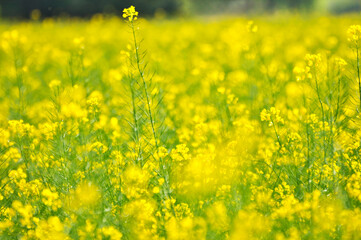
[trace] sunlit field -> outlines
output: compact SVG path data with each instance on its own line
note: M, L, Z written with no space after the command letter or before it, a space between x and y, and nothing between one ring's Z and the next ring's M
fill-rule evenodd
M264 239L361 239L361 36L360 15L308 16L281 15L250 18L229 17L166 19L161 17L145 20L130 7L120 17L104 17L98 14L89 20L70 19L17 22L0 21L0 187L0 239L39 239L43 240L78 239L167 239L174 240L229 239L233 240Z

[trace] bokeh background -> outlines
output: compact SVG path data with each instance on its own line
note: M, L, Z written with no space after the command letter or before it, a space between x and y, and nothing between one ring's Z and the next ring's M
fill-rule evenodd
M170 16L179 15L186 15L229 14L253 14L272 13L280 11L313 12L339 14L347 12L361 12L361 0L101 0L103 1L95 0L0 0L0 17L14 19L12 18L24 19L31 18L33 12L35 9L38 16L40 12L42 18L56 16L89 17L97 13L112 14L119 14L123 8L134 4L140 12L145 15L150 16L160 13Z

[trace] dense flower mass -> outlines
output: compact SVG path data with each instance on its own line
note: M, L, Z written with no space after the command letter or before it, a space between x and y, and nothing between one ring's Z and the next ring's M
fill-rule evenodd
M251 20L240 18L207 21L166 19L138 20L140 30L133 25L139 13L132 6L124 10L123 18L96 15L89 21L46 19L32 23L0 23L0 185L0 239L56 240L61 239L139 239L176 240L227 239L361 239L361 127L360 25L355 25L361 18L356 16L311 17L306 20L299 17L275 16L272 21L265 17ZM138 39L145 39L140 46Z

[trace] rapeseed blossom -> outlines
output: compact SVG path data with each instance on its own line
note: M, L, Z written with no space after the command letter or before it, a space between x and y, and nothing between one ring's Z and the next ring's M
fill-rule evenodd
M123 11L123 18L128 18L129 23L130 22L134 22L133 21L137 20L138 13L139 12L135 11L135 7L133 6L128 7L130 8L125 8Z
M349 36L348 39L348 41L356 45L358 45L360 43L361 37L361 25L353 25L348 28L347 32Z

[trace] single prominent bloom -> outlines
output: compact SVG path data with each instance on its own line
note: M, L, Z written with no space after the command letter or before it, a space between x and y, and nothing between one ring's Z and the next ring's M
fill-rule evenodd
M133 22L133 20L137 20L138 13L139 12L135 11L135 7L133 6L128 7L130 8L125 8L123 11L123 18L129 18L127 19L131 22Z

